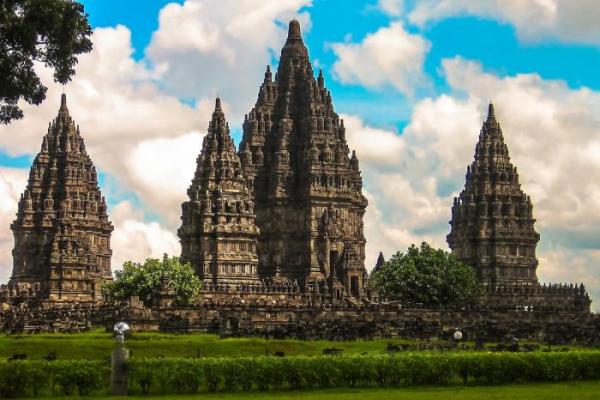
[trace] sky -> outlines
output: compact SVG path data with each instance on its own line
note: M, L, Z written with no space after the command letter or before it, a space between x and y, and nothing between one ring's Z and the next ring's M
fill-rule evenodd
M126 260L140 261L166 253L179 255L180 249L176 234L181 210L216 96L221 96L234 138L239 143L243 116L253 107L267 63L275 67L290 18L299 19L315 70L322 69L337 112L344 118L350 147L357 151L369 205L365 217L368 270L373 266L380 250L387 259L394 253L422 240L446 249L452 198L462 190L467 164L471 163L477 138L491 98L514 164L518 167L523 190L531 196L540 236L538 277L545 282L584 282L594 300L593 309L600 311L600 86L600 7L592 0L180 0L84 0L93 30L94 51L80 58L75 79L65 87L71 114L80 127L91 157L100 172L100 186L107 199L115 229L112 240L114 270ZM48 122L56 116L63 87L52 83L52 72L40 66L37 70L49 88L47 100L39 107L23 104L25 118L0 128L0 281L6 281L11 273L13 238L9 226L15 216L18 198L24 189L31 160L39 150Z

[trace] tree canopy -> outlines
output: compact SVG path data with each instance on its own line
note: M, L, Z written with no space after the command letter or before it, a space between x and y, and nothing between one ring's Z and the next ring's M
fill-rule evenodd
M391 300L396 300L427 305L437 305L460 306L465 305L472 301L478 292L478 284L474 269L458 260L451 254L441 249L435 249L425 242L419 247L412 245L406 253L398 252L394 255L377 270L373 272L371 277L375 288L381 296Z
M115 272L115 280L104 287L108 295L116 299L125 300L132 296L138 296L147 307L155 304L161 289L163 278L167 278L169 283L175 292L175 304L184 305L192 303L197 297L202 282L195 273L190 263L182 264L178 257L169 257L165 254L162 260L149 258L142 264L128 261L123 264L123 269Z
M0 122L6 123L23 117L23 112L18 105L20 98L31 104L39 105L45 98L47 90L35 70L36 61L54 70L54 81L64 84L70 81L75 72L74 68L78 60L78 55L91 51L92 45L90 38L92 31L81 3L71 0L1 0L0 5Z

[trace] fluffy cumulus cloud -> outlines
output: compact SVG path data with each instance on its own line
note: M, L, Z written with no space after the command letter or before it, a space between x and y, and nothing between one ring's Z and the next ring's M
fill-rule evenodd
M404 0L379 0L378 3L379 8L386 13L392 16L398 16L402 14L403 10Z
M520 38L526 41L537 41L549 38L566 42L600 45L600 27L597 22L600 17L600 9L596 0L533 0L529 1L517 0L423 0L416 3L415 7L411 10L408 17L411 22L421 26L433 21L455 16L472 15L494 19L514 25Z
M111 239L111 243L114 253L112 260L113 269L118 269L124 262L130 260L140 262L148 258L159 258L165 253L172 255L178 255L180 251L180 247L178 239L173 230L165 229L162 225L157 222L143 222L143 214L138 210L128 201L122 201L112 208L111 215L115 229Z
M225 111L234 126L240 124L243 113L253 103L262 72L284 42L289 18L298 17L306 31L310 26L309 15L298 10L311 4L311 0L225 1L216 3L202 0L188 0L181 4L170 3L160 13L159 25L142 61L134 60L130 29L122 26L95 29L93 36L94 50L80 58L76 77L66 88L71 115L80 126L89 153L96 165L108 178L104 194L113 195L112 202L119 203L110 210L115 226L113 241L114 259L112 264L118 268L125 259L140 261L149 256L158 256L164 252L178 255L180 247L174 233L179 225L179 211L195 167L195 162L214 104L214 95L222 95ZM0 148L11 155L34 154L38 151L47 124L57 113L62 87L52 83L52 72L40 65L38 72L48 87L48 100L38 107L24 105L25 119L0 128ZM23 191L25 184L14 176L26 176L26 170L2 170L0 188L4 192L0 209L0 250L5 260L11 260L12 236L8 227L16 211L16 196ZM0 278L9 276L10 264L1 265ZM119 201L124 194L127 199L132 193L140 202Z
M416 87L427 84L427 80L423 72L423 65L425 57L431 46L429 42L420 35L409 33L400 22L393 22L389 26L381 28L375 32L368 35L359 43L335 43L331 46L337 58L333 66L334 76L343 83L359 84L371 88L381 88L389 85L404 93L412 95Z
M518 167L523 188L533 198L538 229L542 237L539 249L540 262L539 277L546 281L586 282L596 299L600 298L600 282L598 278L600 251L597 238L600 233L600 167L600 119L597 114L600 104L600 93L585 88L574 90L559 81L547 81L535 74L524 74L502 78L484 71L478 63L458 58L444 60L442 69L453 93L421 100L417 103L410 121L401 133L373 131L370 136L364 126L353 121L349 126L348 139L358 152L367 189L371 202L366 217L366 231L369 236L367 265L371 267L380 249L389 257L392 252L425 239L445 248L445 236L449 230L451 198L462 189L466 165L471 162L481 122L485 117L488 99L492 97L514 164ZM390 146L398 150L394 158L386 154ZM382 148L381 159L372 153L374 148Z
M100 28L93 31L94 51L80 58L75 79L66 88L71 115L80 127L90 155L98 168L115 180L120 191L132 192L142 200L142 205L149 209L174 231L177 221L173 215L186 192L183 180L191 178L195 158L201 146L201 131L207 126L212 106L207 102L198 102L195 107L185 104L175 97L162 93L156 82L159 72L132 58L131 33L127 27L118 26L113 28ZM57 113L62 87L52 83L50 71L40 66L39 73L49 85L48 100L38 107L25 105L25 119L0 128L0 148L11 154L33 154L38 151L47 124ZM113 248L117 267L124 254L131 255L133 242L138 243L140 249L153 249L152 254L164 251L173 252L173 246L166 240L162 248L157 245L165 236L156 225L145 222L140 212L131 215L117 226ZM9 237L8 223L2 223L2 235ZM120 229L132 234L131 242L122 239L124 234ZM148 245L141 241L145 234ZM17 192L25 188L23 184Z
M373 266L380 250L388 257L397 250L405 249L411 245L426 241L439 247L446 247L445 236L448 232L448 220L454 192L460 187L468 160L472 157L481 117L476 100L463 101L444 95L434 99L421 100L416 106L410 122L401 133L368 127L355 116L345 116L349 145L357 150L369 203L365 220L365 230L367 238L367 268Z
M20 194L25 186L28 174L26 170L10 168L0 167L0 265L0 282L4 283L9 279L12 269L12 251L14 244L13 237L9 227L16 217L16 212Z
M232 118L238 120L250 109L257 96L257 82L261 81L266 67L279 52L285 40L289 19L298 18L305 32L310 28L309 13L298 11L312 4L312 0L222 0L217 2L208 0L187 0L182 4L169 3L160 13L158 30L154 34L147 52L148 59L162 72L162 84L166 90L181 97L195 99L199 96L213 96L218 94L232 105Z
M141 198L152 198L151 194L158 190L172 197L172 192L180 189L178 174L173 167L179 163L183 167L189 167L201 145L199 132L207 127L212 105L206 102L200 102L194 107L182 103L175 97L163 94L155 83L156 72L133 60L129 29L122 26L96 29L93 38L95 46L93 52L81 57L74 81L66 87L69 108L72 116L81 129L89 153L96 165L103 171L115 177L120 184L137 194ZM25 118L0 128L0 147L11 154L32 154L38 151L47 123L56 115L62 87L50 83L47 101L38 107L25 106ZM50 71L40 67L40 72L47 82L51 82ZM179 157L174 157L174 146L180 146L183 150ZM171 172L175 176L166 176L165 170ZM159 207L156 212L166 211Z

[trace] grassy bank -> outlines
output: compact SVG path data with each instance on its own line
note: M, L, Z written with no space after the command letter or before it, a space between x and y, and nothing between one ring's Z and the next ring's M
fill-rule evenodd
M284 399L303 400L432 400L536 400L596 400L600 391L600 382L596 381L583 382L552 384L540 384L497 386L463 387L434 387L390 389L355 389L310 391L244 394L240 393L226 394L205 394L194 396L164 396L152 397L152 399L159 400L178 399L197 400L280 400ZM144 399L148 397L105 397L111 400L138 400Z
M134 333L127 340L127 346L132 352L134 358L179 357L231 357L262 356L281 352L287 355L321 355L324 349L333 347L341 349L345 355L368 353L373 354L384 353L388 344L416 344L416 341L394 339L338 342L319 340L267 340L260 338L243 338L221 339L217 335L199 334ZM5 359L15 354L22 353L26 354L28 359L40 359L55 351L58 359L77 359L100 360L109 357L114 345L114 336L100 329L85 333L71 334L40 334L0 336L0 360Z
M357 388L396 388L429 387L436 385L467 387L483 385L509 385L529 383L538 384L546 382L582 382L600 379L600 351L574 351L562 353L549 353L425 352L410 352L394 355L265 357L227 358L173 358L132 360L129 364L129 393L133 395L174 395L204 393L258 393L306 390L345 390ZM104 395L109 392L109 361L64 360L60 361L26 360L22 361L0 362L0 397L44 396L50 394L68 396L78 395L91 396Z

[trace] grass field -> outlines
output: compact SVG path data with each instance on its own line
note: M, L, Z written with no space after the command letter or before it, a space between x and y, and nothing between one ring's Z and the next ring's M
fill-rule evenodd
M326 347L335 347L343 350L343 354L384 353L388 343L397 344L415 343L414 341L391 339L379 340L335 342L320 340L267 340L259 338L242 338L220 339L217 335L201 334L134 333L127 340L127 346L131 351L133 357L227 357L260 356L282 352L286 355L320 355ZM52 352L56 352L57 359L103 359L109 357L115 342L112 334L100 329L85 333L73 334L39 334L0 336L0 359L4 359L18 353L25 353L28 359L40 359Z
M150 397L156 400L176 399L221 400L278 400L282 399L305 400L336 400L340 399L349 400L573 400L595 400L600 398L600 382L581 382L554 384L542 384L499 386L457 387L440 387L389 389L361 389L329 390L294 392L262 393L240 394L241 393L207 394L192 396L168 396ZM133 400L142 399L142 397L108 397L105 399L118 400Z
M271 355L281 351L286 355L321 355L324 349L333 347L342 349L344 355L369 353L370 354L384 353L388 344L417 344L416 340L392 339L347 341L305 340L286 339L282 340L255 338L242 338L220 339L217 335L201 334L170 334L150 332L132 334L126 341L133 357L235 357ZM86 333L70 334L32 334L0 336L0 360L5 359L15 354L22 353L26 354L28 359L40 359L55 351L57 359L79 359L100 360L109 357L115 342L112 334L101 329L97 329Z

